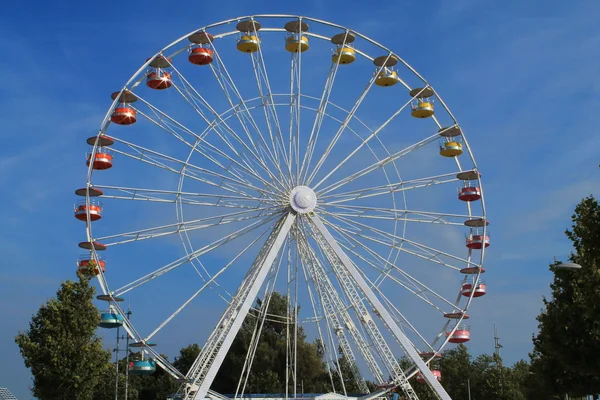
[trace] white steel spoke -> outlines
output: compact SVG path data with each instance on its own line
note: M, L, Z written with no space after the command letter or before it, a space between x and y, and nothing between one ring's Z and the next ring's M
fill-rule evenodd
M320 196L320 199L327 200L324 205L334 205L351 201L372 197L410 190L453 182L457 181L454 173L435 176L404 181L397 183L391 183L374 187L354 190L349 192L330 194L331 195Z
M481 218L481 217L465 214L455 214L434 212L419 210L398 209L378 207L348 205L335 205L335 207L345 211L354 211L353 217L363 216L370 212L379 213L382 215L390 214L396 216L406 216L410 215L421 216L429 218L433 221L441 221L444 223L449 222L444 220L444 218L448 218L457 219L464 222L465 220L477 218ZM331 207L327 203L322 205L325 207ZM333 214L339 213L337 212L330 212Z
M300 51L291 54L290 77L290 102L289 109L290 113L289 130L289 154L294 156L290 158L294 161L295 171L290 171L290 175L295 177L294 182L295 186L299 184L299 164L300 128L300 102L301 72L301 56L302 52ZM302 36L302 31L297 35L300 39Z
M111 235L97 238L97 240L108 246L120 245L141 240L152 239L184 232L189 232L213 227L241 222L259 218L267 218L280 211L274 211L267 213L263 213L264 209L257 209L257 210L243 211L212 216L194 220L175 223ZM257 213L252 212L257 211Z
M245 227L228 234L195 251L168 264L125 285L114 292L116 296L121 296L130 291L155 279L183 265L228 243L235 239L240 237L260 227L273 220L275 218L269 218L267 219L254 222Z
M357 100L352 108L348 113L343 123L335 134L321 157L315 166L313 171L307 180L307 184L310 184L329 155L331 151L348 125L353 119L357 111L367 95L375 81L377 75L383 68L383 66L377 69L375 74L370 79L365 88ZM315 190L318 186L318 184L316 185L312 185ZM393 54L389 53L388 58Z
M258 45L258 51L250 54L257 84L259 94L264 104L265 118L271 137L273 138L272 130L275 130L275 133L281 142L282 148L282 152L285 152L285 145L283 137L283 134L275 105L275 102L262 52L262 46ZM288 171L291 172L292 154L288 153L286 158L288 163ZM258 33L255 29L254 36L259 37ZM293 179L290 175L290 181ZM273 124L270 123L272 119Z
M187 300L173 313L143 340L148 341L157 333L163 328L174 318L206 288L210 285L223 273L250 248L261 238L262 238L267 231L266 230L262 233L239 253L228 263L220 270L213 275L210 279L205 282L203 286L199 289Z
M267 143L251 112L234 82L229 73L213 42L212 47L214 55L214 62L210 64L211 69L215 77L227 99L232 109L241 109L245 112L234 112L240 123L251 141L251 136L246 125L242 117L246 116L250 124L261 140L266 151L270 154L272 162L280 174L281 179L285 177L281 169L279 155L277 149L277 145L282 146L283 144L282 138L278 136L276 141L273 136L271 128L267 120L268 130L273 149L271 153L271 147ZM228 87L230 87L240 104L235 105L229 92ZM282 150L282 157L287 160L286 150Z
M219 201L224 199L228 200L247 201L264 201L267 199L255 197L214 194L209 193L187 192L172 190L166 190L147 188L126 187L112 186L97 184L93 188L108 190L129 195L125 197L133 199L137 197L141 197L145 199L152 196L147 195L147 193L169 196L167 197L159 198L166 201L190 198L200 198L217 199L217 205ZM101 196L104 198L126 198L117 196L109 195L105 193Z
M410 105L414 98L412 98L403 105L387 120L371 133L367 138L362 140L360 144L345 158L338 164L332 169L328 172L326 176L322 178L319 182L313 185L314 189L318 188L321 184L340 168L359 151L371 140L374 138L398 116L404 109ZM314 175L316 175L319 164L315 169Z
M173 67L183 82L188 96L185 95L181 89L174 85L182 97L199 113L200 113L207 123L211 123L196 105L194 100L197 99L219 120L220 125L212 124L214 132L219 136L238 157L242 158L240 154L235 149L225 137L216 127L224 127L228 134L234 137L238 143L242 145L249 154L254 157L258 164L269 176L273 180L278 183L281 189L285 187L281 181L271 171L268 167L264 159L260 157L258 149L244 123L238 118L245 131L252 148L242 139L210 105L186 79L178 70ZM271 162L275 165L276 161L272 153L267 152L267 155L271 158ZM259 129L257 132L264 144L264 139ZM237 111L233 113L237 116ZM256 171L255 175L259 175ZM231 104L232 108L235 105ZM190 93L189 88L192 92Z
M354 173L339 181L334 183L319 191L320 196L326 194L348 183L356 180L376 170L409 154L417 149L437 140L440 136L435 134L421 141L392 154Z
M101 197L105 199L110 199L134 201L142 201L160 203L173 203L194 205L201 206L209 206L226 208L255 209L261 206L261 203L270 204L273 208L277 201L271 199L267 199L258 197L250 198L240 198L236 202L228 200L228 197L235 197L233 196L205 195L193 196L191 197L210 198L215 199L212 201L204 201L201 199L197 199L180 196L173 198L170 196L160 197L148 195L135 190L131 191L124 190L121 192L128 195L117 195L105 194Z
M394 216L382 215L374 215L368 214L364 212L359 213L341 212L337 212L321 211L326 215L337 216L349 218L356 218L378 220L393 221L412 222L432 224L438 224L458 226L464 226L464 223L456 222L451 222L447 221L441 217L429 219L410 218L406 215L402 216L398 215Z
M422 292L430 293L442 301L455 308L454 303L439 294L417 279L362 243L344 229L338 228L325 220L325 224L346 237L356 245L352 248L343 244L339 245L363 261L385 276L405 289L442 313L444 312L441 308L432 303L429 299L421 295ZM356 246L361 248L373 257L379 260L384 266L378 265L359 253L355 251ZM411 282L417 290L412 288L389 273L391 269L396 271ZM377 283L373 283L363 274L364 278L370 283L373 288L381 286L381 282Z
M174 199L152 196L141 194L133 194L129 196L103 195L103 199L125 200L132 201L138 201L154 203L178 203L191 205L206 206L241 208L254 208L249 206L245 206L241 203L230 202L218 200L214 202L209 202L182 198L178 199ZM245 199L245 201L250 201L254 202L258 199ZM217 195L212 197L218 197Z
M412 240L394 235L390 233L356 221L351 221L346 218L339 216L335 216L336 218L356 227L356 230L352 232L352 234L408 253L419 256L428 260L438 263L455 270L460 270L460 268L446 263L438 259L438 257L443 256L457 261L463 264L477 266L477 264L470 261L454 255L422 244ZM420 249L430 255L431 258L428 258L424 255L409 251L402 247L398 247L398 243L406 243ZM378 234L381 239L362 234L364 228ZM392 238L392 242L387 240Z
M301 167L302 182L306 181L306 175L308 172L308 168L311 162L314 151L323 121L326 114L326 111L334 84L336 75L340 64L339 61L332 61L330 68L324 87L315 117L307 145L307 149L304 155Z
M223 141L235 155L237 158L232 157L217 147L179 122L169 115L150 103L138 96L138 99L144 103L148 107L160 118L160 121L155 120L138 109L137 112L153 123L160 127L188 146L192 151L196 151L207 158L212 159L199 149L197 144L201 143L215 153L226 159L245 171L251 176L260 181L266 185L270 184L262 178L258 172L253 169L248 165L242 164L237 160L246 160L231 143L227 139L222 139ZM268 173L268 168L264 167L264 162L259 156L254 154L247 144L222 120L222 124L227 128L228 133L232 135L249 152L256 158ZM173 124L178 128L196 138L196 144L189 143L166 125L166 121ZM222 135L217 128L213 130L221 139ZM227 168L219 164L220 167L227 171Z
M138 154L131 154L114 147L113 152L145 163L168 171L179 175L183 175L189 178L206 184L212 187L218 188L249 197L253 197L237 188L240 186L252 190L265 195L269 195L274 197L279 195L268 189L269 185L262 188L256 186L248 182L224 175L218 174L210 170L205 169L173 157L167 156L158 152L125 141L121 139L114 139L134 150ZM158 160L159 158L179 165L181 169L174 168ZM204 177L196 175L194 172L208 175L219 180L220 184ZM226 186L224 182L230 183Z

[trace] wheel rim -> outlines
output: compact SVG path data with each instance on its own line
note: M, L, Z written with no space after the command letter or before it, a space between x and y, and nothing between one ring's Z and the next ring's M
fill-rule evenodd
M410 333L416 348L438 353L450 338L439 334L454 331L463 318L443 320L443 314L467 311L473 297L460 296L461 280L446 284L454 289L441 294L419 276L397 267L406 256L444 266L455 272L465 267L474 268L476 273L461 278L475 286L479 280L485 249L445 251L410 238L410 224L459 226L466 220L486 217L482 192L479 201L466 203L466 212L414 210L408 207L408 196L434 186L448 186L460 172L477 169L471 150L465 138L461 135L465 158L455 158L455 167L445 166L447 173L403 179L399 171L412 171L400 163L425 149L432 150L439 139L438 129L458 123L437 93L435 114L428 123L430 129L409 145L391 146L386 131L397 126L398 116L409 118L411 99L406 93L394 118L374 123L365 122L357 115L375 90L393 91L400 87L379 89L374 86L374 80L383 67L370 67L375 72L368 76L356 74L366 86L357 100L338 106L334 101L336 84L352 81L342 69L353 67L331 63L322 93L302 94L303 58L310 57L317 40L332 37L318 32L321 26L326 33L349 32L341 26L303 17L311 27L307 34L311 48L304 52L286 53L290 57L288 93L273 93L267 69L269 59L262 54L269 48L268 35L280 35L277 50L284 52L284 23L299 18L295 16L253 16L214 24L190 33L170 44L148 60L123 87L136 95L137 125L111 127L111 112L122 103L115 100L102 123L99 135L106 134L115 139L115 158L128 159L173 173L179 167L177 187L171 191L158 188L142 191L125 186L97 183L96 177L106 172L88 169L87 186L103 189L105 199L125 200L128 196L158 203L167 199L176 205L176 222L151 231L138 229L119 236L92 233L92 219L88 217L87 229L88 241L108 241L109 246L140 242L140 235L156 235L148 243L161 236L164 230L179 226L193 226L173 233L180 237L187 257L195 255L206 242L192 235L211 226L216 230L230 224L234 238L242 236L233 227L243 225L251 231L265 221L270 223L292 207L300 216L293 240L300 242L303 235L308 247L319 247L310 239L309 216L312 212L321 216L354 262L371 271L364 274L399 324ZM245 96L246 85L240 85L234 76L239 71L224 60L235 52L236 31L218 31L232 21L244 21L251 18L269 25L269 31L252 32L261 37L258 51L244 56L249 59L260 97ZM423 333L385 294L393 285L403 288L411 296L439 311L439 331ZM126 130L142 123L169 136L190 150L187 156L172 157L126 138ZM399 75L409 89L408 75L424 88L428 88L426 81L397 55L359 33L351 32L359 39L352 45L358 57L354 65L387 53L387 59L397 58L404 69ZM214 32L214 41L205 45L213 50L213 62L208 66L187 65L188 37L198 31ZM162 54L172 61L170 72L173 86L154 93L142 84L153 59ZM188 79L193 68L210 68L214 87L222 87L219 112ZM188 263L206 283L228 302L233 292L211 280L215 273L197 259ZM133 293L136 281L117 289L110 285L110 265L107 272L98 274L101 291L118 296ZM168 104L177 100L190 105L187 112L204 121L211 129L191 130L186 123L192 120ZM125 321L130 334L140 341L149 340L158 330L146 335ZM176 375L176 371L149 346L145 350ZM219 212L196 217L194 207L212 207ZM465 228L465 232L487 235L485 226ZM305 186L310 190L296 199L294 191ZM331 135L320 131L334 125L340 125ZM390 192L386 204L376 204L386 191ZM379 53L367 54L360 46L378 49ZM289 125L288 136L279 125L285 120ZM356 160L363 160L371 155L368 163L351 166ZM321 52L324 66L332 59ZM312 111L315 116L307 120L301 117ZM446 200L461 203L449 193ZM155 100L167 92L170 99ZM292 252L294 246L290 242L284 247ZM458 293L456 301L446 293ZM313 129L303 130L308 120ZM474 182L482 191L480 177ZM287 120L283 117L285 109L290 111ZM99 149L97 145L92 149L92 157ZM115 304L118 312L126 319L121 309ZM258 244L261 237L251 236ZM262 113L264 121L256 122ZM199 157L207 163L196 162Z

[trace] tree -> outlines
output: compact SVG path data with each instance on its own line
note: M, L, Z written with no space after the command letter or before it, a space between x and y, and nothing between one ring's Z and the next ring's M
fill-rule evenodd
M511 367L502 366L501 358L495 355L481 354L473 360L466 347L461 344L455 348L444 351L442 358L431 362L430 368L440 370L442 375L441 383L452 399L469 399L469 390L472 399L523 400L525 400L526 387L530 369L529 364L521 360ZM439 398L432 391L427 384L412 378L411 383L420 400L436 400ZM415 363L403 357L400 361L403 369L410 371Z
M96 336L98 321L98 311L92 302L96 290L89 283L87 278L79 274L79 281L66 281L62 283L55 297L42 306L32 318L28 330L17 335L15 340L24 359L25 365L30 368L33 376L33 395L41 400L52 399L74 399L85 400L92 399L96 387L110 366L110 353L103 348L101 339Z
M537 318L539 325L539 333L533 340L535 349L531 355L533 379L531 384L543 391L545 398L567 393L574 397L600 393L600 361L597 356L600 352L600 310L597 306L600 302L600 203L591 195L578 204L572 217L572 230L567 230L566 235L572 241L574 249L569 260L581 265L581 270L562 270L555 268L556 262L549 267L554 273L554 279L551 285L552 295L551 299L543 299L545 307Z
M111 363L110 367L105 369L104 373L94 391L93 400L115 400L115 395L116 371L115 364ZM126 379L125 374L126 363L124 359L119 362L119 398L124 400ZM137 400L139 396L138 388L135 384L135 380L130 376L127 394L127 399L133 400Z
M199 344L190 344L180 350L180 356L175 358L173 365L176 368L183 374L187 374L187 373L192 366L199 354L201 350Z
M461 344L455 348L445 351L440 362L442 375L442 383L451 397L456 398L468 398L468 381L472 379L471 372L471 357L465 345Z

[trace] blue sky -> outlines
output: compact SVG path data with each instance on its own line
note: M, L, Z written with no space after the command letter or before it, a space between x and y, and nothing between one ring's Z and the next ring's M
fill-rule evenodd
M565 259L571 248L563 232L569 226L572 209L582 197L599 192L597 151L600 140L594 129L600 124L598 86L600 31L596 21L600 6L594 1L483 2L468 0L449 2L404 1L376 7L367 2L309 1L290 8L275 1L179 3L144 2L64 3L32 3L23 8L14 3L3 7L0 23L2 93L1 102L4 144L0 152L0 178L3 263L0 272L0 308L5 319L0 326L0 387L7 386L20 398L29 398L30 377L12 340L17 331L25 329L30 316L56 289L61 280L73 278L74 260L80 253L76 245L84 234L82 225L72 218L73 189L85 184L84 140L96 131L109 105L108 94L122 85L148 56L178 37L204 25L238 16L262 13L301 14L341 24L366 35L393 49L418 70L441 94L463 127L483 176L493 244L487 255L485 277L491 293L476 301L470 313L474 337L469 346L472 353L493 352L493 323L499 328L505 361L511 363L528 356L538 313L552 277L546 266L554 257ZM194 340L191 332L172 345L178 348Z

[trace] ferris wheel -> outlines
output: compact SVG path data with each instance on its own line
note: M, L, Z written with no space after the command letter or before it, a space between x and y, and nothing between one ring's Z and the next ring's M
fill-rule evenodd
M367 400L398 385L410 399L416 399L414 381L426 382L441 399L450 399L439 382L441 372L432 366L446 345L470 340L467 310L473 300L487 292L481 277L485 250L490 244L480 173L461 127L436 90L396 52L349 28L316 19L290 15L254 15L211 24L181 37L149 57L120 89L111 94L113 100L96 136L87 139L87 184L75 193L83 198L75 206L75 218L85 222L87 238L78 245L88 252L78 259L78 269L97 281L108 310L101 315L101 327L123 327L144 356L130 366L132 373L151 373L158 365L180 381L179 399L203 399L210 391L211 384L245 318L257 318L257 327L267 316L268 300L275 290L285 294L294 315L280 316L293 332L300 326L323 345L329 374L343 373L335 366L339 351L359 368L350 373ZM180 346L195 340L202 351L186 376L160 355L154 346ZM135 325L119 304L124 298L138 310ZM240 383L251 374L254 353L249 350ZM290 382L298 382L293 351L290 352ZM375 381L380 388L370 394L365 380ZM402 368L400 358L408 359L413 366ZM259 331L249 348L261 340ZM289 347L293 348L294 334L289 334ZM331 389L345 394L345 387Z

